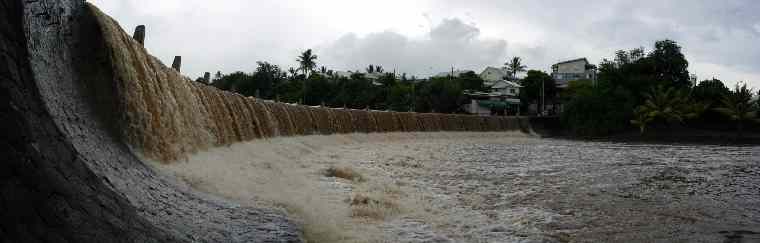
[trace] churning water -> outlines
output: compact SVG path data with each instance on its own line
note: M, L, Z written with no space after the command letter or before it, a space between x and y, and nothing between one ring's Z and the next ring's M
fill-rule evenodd
M417 133L413 134L375 134L301 137L252 142L204 152L183 163L162 166L202 190L238 201L242 204L268 202L287 208L296 218L302 218L311 241L342 242L760 242L760 146L662 145L572 141L534 138L502 133ZM367 179L360 182L325 177L323 170L332 166L351 167ZM358 195L378 203L380 214L357 213L355 202Z

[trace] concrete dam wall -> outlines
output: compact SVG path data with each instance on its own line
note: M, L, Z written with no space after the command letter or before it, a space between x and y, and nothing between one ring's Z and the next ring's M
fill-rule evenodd
M149 55L140 42L123 31L115 21L92 7L91 12L95 16L103 38L102 43L96 43L109 53L103 62L110 65L111 73L92 80L94 87L112 84L112 86L98 88L94 93L112 99L101 102L112 105L107 110L116 111L116 124L126 142L143 152L148 157L164 161L175 160L201 149L255 139L282 136L346 133L445 131L502 131L528 129L527 120L517 118L468 116L464 115L432 114L336 109L293 105L255 99L224 91L193 81Z
M82 0L42 0L36 1L0 0L0 114L4 136L0 140L5 163L0 166L0 241L6 242L301 242L299 226L279 210L240 206L219 198L197 192L156 171L137 156L135 151L149 158L169 163L201 150L255 139L316 134L431 131L482 131L531 130L528 119L334 109L292 105L254 99L223 91L191 81L149 54L140 43L124 32L115 21Z

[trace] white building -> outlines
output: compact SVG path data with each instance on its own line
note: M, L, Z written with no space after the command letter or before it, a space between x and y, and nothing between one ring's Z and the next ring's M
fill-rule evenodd
M571 80L572 81L585 79L592 80L592 81L596 79L596 70L595 66L590 64L586 58L580 58L562 62L552 65L552 77L556 80L556 85L560 88L566 88Z
M521 85L510 81L500 80L490 84L490 92L465 92L465 94L471 101L463 107L468 113L487 116L488 115L502 114L505 115L519 115L519 109L521 102L519 97Z
M490 85L490 88L492 92L500 95L512 97L519 97L521 85L518 84L511 81L501 80Z
M483 79L487 86L489 86L498 81L504 80L508 75L508 73L506 69L505 68L487 67L484 71L479 74L480 78Z

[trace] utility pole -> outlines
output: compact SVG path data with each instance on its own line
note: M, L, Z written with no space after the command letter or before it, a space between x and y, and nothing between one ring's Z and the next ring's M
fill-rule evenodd
M542 79L541 84L542 84L541 89L541 110L540 108L541 115L543 115L545 107L545 81L546 80Z

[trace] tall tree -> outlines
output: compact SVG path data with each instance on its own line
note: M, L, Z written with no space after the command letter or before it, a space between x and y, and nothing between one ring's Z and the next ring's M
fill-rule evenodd
M291 66L288 70L288 72L290 75L290 77L295 77L297 74L297 69L292 67Z
M531 70L527 72L527 76L523 79L521 83L523 87L520 93L521 103L525 106L535 103L536 104L540 104L542 94L546 101L550 101L556 96L557 92L555 81L550 75L542 71L536 70ZM543 107L539 107L539 112L543 112Z
M517 77L517 74L526 71L527 66L523 65L522 63L522 59L519 57L515 57L506 63L505 63L507 70L513 79Z
M639 127L642 135L649 123L659 121L669 124L674 123L682 123L687 119L691 119L697 117L705 110L703 105L697 102L693 102L684 90L679 90L674 87L670 87L658 86L645 95L646 101L634 110L635 118L631 120L631 123Z
M387 101L389 109L395 111L408 111L411 109L413 102L413 84L398 83L391 87L388 96Z
M300 66L300 70L303 72L304 76L308 77L310 73L314 70L317 65L316 62L318 56L312 53L312 49L308 49L299 56L297 60L298 61Z
M375 72L375 68L374 65L371 64L367 67L366 71L369 75L370 74Z
M459 82L460 87L465 90L478 91L486 91L486 87L484 87L484 80L478 75L474 71L469 71L459 75L455 80Z
M278 66L267 62L257 62L258 67L257 68L253 75L253 83L249 85L249 89L251 93L257 97L262 98L271 99L275 97L276 93L276 88L280 86L281 82L285 79L284 71L283 73Z
M736 121L737 129L737 134L740 136L743 130L744 123L748 121L757 121L757 109L752 102L753 91L748 88L746 84L741 85L737 84L732 92L724 97L722 101L722 107L716 108L717 111L725 115L732 120Z
M721 80L715 79L710 80L706 80L702 81L694 88L692 92L692 96L697 100L711 105L716 106L720 105L722 98L732 92L724 84Z
M655 42L655 48L649 55L654 65L655 78L662 82L666 82L665 85L674 85L680 87L686 87L690 86L690 78L688 70L688 62L681 50L681 46L674 41L670 40L663 40Z

